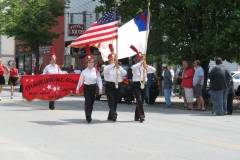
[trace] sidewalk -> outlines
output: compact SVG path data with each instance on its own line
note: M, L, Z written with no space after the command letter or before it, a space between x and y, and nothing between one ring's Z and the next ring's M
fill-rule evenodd
M181 99L180 100L178 96L174 96L176 97L171 97L172 107L175 108L182 108L184 104L183 98ZM159 106L164 107L165 105L165 100L164 96L158 96L154 105L161 105ZM236 108L238 109L234 109L233 112L238 113L240 114L240 106L238 107ZM233 105L234 107L238 105L238 102L235 100L233 100ZM212 110L213 108L213 106L209 106L204 108L206 108L206 110ZM192 106L195 108L197 108L197 106L195 105Z
M179 99L178 95L175 95L175 97L171 97L172 107L170 108L179 108L179 109L183 107L184 105L183 98L181 99ZM156 102L151 106L161 107L164 107L165 105L165 100L164 96L159 96L156 98ZM22 94L20 93L19 92L20 85L16 85L18 86L15 86L15 94ZM3 91L9 91L10 93L10 86L6 85L3 86ZM238 113L240 114L240 106L238 107L236 108L238 109L234 109L233 112ZM211 111L213 108L213 106L204 107L207 109L205 110ZM233 105L234 107L238 105L238 103L235 99L233 102ZM197 106L195 105L193 105L193 108L197 108ZM105 95L104 97L106 98Z

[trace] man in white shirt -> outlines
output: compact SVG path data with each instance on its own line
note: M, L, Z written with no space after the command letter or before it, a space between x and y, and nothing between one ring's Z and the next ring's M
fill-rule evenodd
M62 74L62 72L60 68L56 63L57 58L56 57L54 53L54 48L53 50L52 45L50 49L52 54L50 56L50 64L45 67L42 74ZM54 105L54 101L49 101L49 109L54 110L55 106Z
M145 119L145 115L143 107L143 103L145 99L146 95L147 74L148 73L153 73L157 70L155 68L146 64L145 64L143 56L145 56L140 52L132 45L129 47L138 54L135 57L135 58L138 63L136 64L131 67L133 75L133 79L132 90L137 102L136 104L135 115L135 121L139 121L142 123Z
M117 118L117 114L116 110L117 108L117 104L120 98L121 94L122 81L123 79L122 77L126 75L127 73L119 64L116 58L117 58L115 53L113 53L114 51L112 46L110 43L109 47L111 52L108 56L108 59L110 64L104 67L104 78L106 83L105 90L107 96L109 108L110 109L107 120L113 120L111 121L115 122ZM117 75L117 79L116 77Z

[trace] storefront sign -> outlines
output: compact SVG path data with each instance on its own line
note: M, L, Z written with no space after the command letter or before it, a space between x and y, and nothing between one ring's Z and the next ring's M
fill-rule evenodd
M84 24L69 24L69 36L79 36L83 34L85 30Z
M20 44L16 45L17 54L18 53L27 53L32 52L32 50L30 46L26 44Z

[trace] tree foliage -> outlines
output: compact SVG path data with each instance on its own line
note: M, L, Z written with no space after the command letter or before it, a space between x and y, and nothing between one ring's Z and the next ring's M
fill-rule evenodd
M184 59L192 61L196 59L200 60L205 71L205 75L207 75L208 71L209 62L217 57L222 57L222 59L230 61L240 62L240 45L239 41L240 31L240 0L182 0L151 0L151 4L150 8L151 12L151 29L148 44L148 55L152 54L150 59L156 62L161 62L161 55L165 54L169 55L170 63L179 64L183 58ZM131 19L136 15L147 9L148 0L138 1L140 0L121 0L119 7L119 14L122 20L127 21ZM105 5L96 8L96 12L103 12L111 7L113 0L101 0L99 1Z
M13 37L17 40L25 42L29 44L34 53L36 57L36 61L37 69L39 64L39 45L50 45L53 39L59 37L61 33L57 33L52 31L53 27L58 25L60 23L55 19L64 14L65 2L60 0L3 0L0 4L0 10L1 8L0 17L0 34L5 35L9 37Z

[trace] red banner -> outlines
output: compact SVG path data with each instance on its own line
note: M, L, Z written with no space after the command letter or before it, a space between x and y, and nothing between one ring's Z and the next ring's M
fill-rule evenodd
M35 99L46 100L56 100L62 98L71 94L76 95L76 89L80 75L80 74L49 74L45 75L30 75L22 76L21 81L22 86L23 84L23 93L22 91L23 96L26 100L31 101ZM83 85L82 85L79 90L79 94L83 94Z

